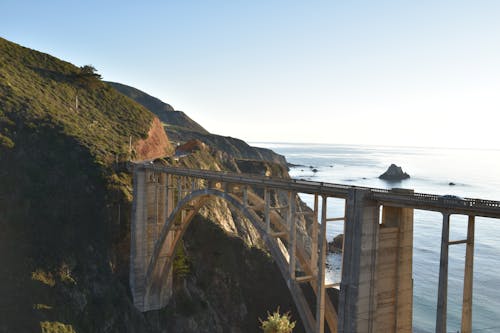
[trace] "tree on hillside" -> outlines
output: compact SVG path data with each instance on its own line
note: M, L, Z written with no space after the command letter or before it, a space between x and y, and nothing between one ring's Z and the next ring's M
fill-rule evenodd
M101 75L97 73L97 71L95 67L91 65L85 65L80 67L78 72L74 74L74 82L76 86L75 103L75 110L78 111L79 106L79 102L78 97L80 88L85 89L92 89L98 86L101 79Z
M91 65L86 65L80 67L78 72L74 75L75 79L75 82L79 87L84 88L92 88L96 86L100 81L102 77L101 76L101 75L97 73L97 71L95 67Z
M96 69L94 66L90 65L85 65L80 67L80 72L82 76L91 77L95 78L100 79L102 78L100 74L98 74Z

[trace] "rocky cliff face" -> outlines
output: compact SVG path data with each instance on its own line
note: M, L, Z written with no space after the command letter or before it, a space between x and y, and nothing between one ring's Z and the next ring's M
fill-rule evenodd
M303 328L288 290L279 270L267 253L254 226L223 200L215 199L202 209L189 228L184 238L184 251L189 263L189 272L175 276L174 297L171 304L162 312L154 316L158 327L173 332L260 332L258 318L265 318L267 311L272 311L279 307L283 311L291 311L293 319L299 321L294 332L302 332ZM288 178L286 166L266 161L239 160L222 151L195 141L177 148L188 153L177 162L162 162L186 167L249 173ZM271 201L279 206L285 204L286 196L281 193L273 193ZM305 235L310 221L302 220L299 235ZM249 197L262 200L262 190L254 190Z
M152 123L146 139L142 139L136 142L134 146L135 154L134 159L139 160L147 160L172 155L174 150L170 143L168 138L159 119L155 117Z

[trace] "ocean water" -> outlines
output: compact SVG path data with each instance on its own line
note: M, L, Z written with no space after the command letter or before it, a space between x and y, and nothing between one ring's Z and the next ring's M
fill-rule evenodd
M500 150L481 150L459 149L341 145L268 143L257 142L252 145L270 148L286 157L288 162L299 166L291 168L290 175L295 178L334 183L382 188L409 188L417 192L443 195L447 194L456 195L461 197L500 200ZM442 218L440 213L416 210L414 218L414 244L413 267L414 289L414 332L435 332L435 326ZM473 309L473 332L500 332L500 219L476 218L474 264ZM465 250L465 244L450 246L449 255L448 315L447 332L460 332L460 326ZM386 182L378 178L392 162L411 175L410 179L398 182ZM450 227L450 240L462 239L466 238L467 220L466 216L452 215ZM341 259L339 255L330 255L328 259L328 280L335 282L340 281L340 271ZM343 216L343 200L333 200L328 203L328 217ZM343 231L343 223L330 223L328 227L328 240ZM312 207L312 196L301 195L302 199Z

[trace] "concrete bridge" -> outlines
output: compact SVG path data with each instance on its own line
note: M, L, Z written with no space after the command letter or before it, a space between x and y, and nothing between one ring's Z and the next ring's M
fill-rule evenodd
M330 332L412 332L413 289L412 268L413 242L413 209L436 211L442 213L442 234L436 321L436 332L446 333L448 269L448 248L456 244L466 244L461 332L471 332L475 216L500 218L500 202L416 193L410 190L395 189L388 190L241 174L158 166L147 163L134 165L134 192L131 245L130 283L135 306L142 311L159 309L167 305L172 294L172 264L176 246L196 213L212 198L222 198L234 207L253 224L279 268L287 284L307 332L324 332L327 326ZM339 220L344 226L344 237L341 282L337 284L325 284L326 237L326 224ZM453 213L468 216L468 232L465 240L449 240L450 217ZM345 203L344 215L330 218L327 211L329 200L341 198ZM298 193L310 194L315 197L313 210L302 210L297 200ZM299 221L303 221L306 214L312 221L307 239L298 234ZM329 288L337 288L340 294L337 310L325 291ZM315 304L306 301L304 292L308 285L315 293ZM286 199L284 204L271 200L271 193L280 192Z

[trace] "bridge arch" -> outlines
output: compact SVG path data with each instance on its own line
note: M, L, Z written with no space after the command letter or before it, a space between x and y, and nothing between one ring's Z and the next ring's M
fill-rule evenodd
M167 305L172 295L172 266L175 247L184 234L193 217L212 198L221 198L235 208L240 215L246 217L255 228L275 261L286 283L307 332L323 332L325 320L332 333L337 331L337 312L330 298L325 296L326 228L317 229L318 208L315 203L314 219L316 222L312 224L311 249L310 254L302 239L297 239L297 217L303 214L296 211L297 190L303 190L303 187L295 188L287 181L281 182L277 180L254 176L195 170L153 166L148 164L134 167L134 198L132 209L130 261L129 279L134 305L142 312L160 309ZM316 308L307 302L300 285L305 283L311 286L316 296ZM271 206L271 191L282 191L288 194L282 205L277 201ZM326 196L322 195L322 222L326 217ZM264 198L247 189L253 187L264 189ZM276 211L287 208L286 218ZM278 239L286 240L287 249ZM297 269L303 272L297 276Z
M208 202L217 198L221 198L235 208L239 214L247 218L257 231L280 270L282 276L285 281L290 284L287 278L289 277L288 264L276 240L269 236L264 226L264 221L248 206L243 203L237 196L219 189L211 188L207 189L195 190L179 201L166 220L155 244L153 252L147 268L146 279L146 295L162 295L162 288L168 287L165 282L171 273L175 250L179 242L183 237L186 231L194 217ZM307 303L305 297L300 288L290 292L296 304L298 305ZM167 255L165 260L162 255L162 253Z

